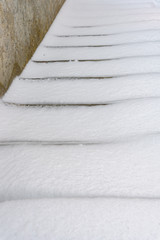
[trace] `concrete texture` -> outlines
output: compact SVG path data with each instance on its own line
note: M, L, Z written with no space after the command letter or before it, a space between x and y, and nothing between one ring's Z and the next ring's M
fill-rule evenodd
M15 76L20 74L26 64L33 54L35 50L44 36L55 17L65 0L27 0L1 0L0 3L0 96L4 93Z

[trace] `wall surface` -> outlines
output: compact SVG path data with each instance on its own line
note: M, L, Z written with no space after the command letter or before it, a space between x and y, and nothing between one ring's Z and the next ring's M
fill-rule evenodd
M20 74L26 64L33 54L35 50L44 36L59 10L65 0L5 0L1 0L0 3L0 94L3 94L4 91L6 91L9 85L15 76Z

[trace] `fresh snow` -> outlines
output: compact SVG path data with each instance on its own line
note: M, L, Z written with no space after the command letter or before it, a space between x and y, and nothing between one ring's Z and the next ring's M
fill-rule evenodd
M160 173L159 175L160 163L159 159L160 151L160 135L154 135L156 136L141 137L130 142L103 144L73 145L75 144L65 145L52 145L44 142L40 145L37 143L29 143L5 146L5 144L0 146L0 155L4 157L1 161L0 176L1 181L0 190L0 201L24 199L55 198L56 197L100 197L155 198L160 198Z
M73 36L71 38L54 36L48 33L42 42L39 48L43 46L52 47L59 47L59 50L61 50L60 46L61 47L66 47L64 46L71 47L76 47L81 46L85 47L90 46L100 46L105 45L103 46L110 45L112 46L117 45L121 45L126 44L126 45L130 44L139 43L151 42L155 41L159 42L160 40L160 30L147 30L147 31L128 33L120 33L117 35L97 36L90 37L88 36L83 37ZM35 56L36 56L43 53L38 49L35 54ZM42 55L45 56L45 54Z
M97 48L96 47L76 48L72 52L70 48L60 48L45 47L41 49L37 52L32 59L34 61L55 61L66 60L71 61L88 60L101 60L99 59L110 60L120 58L145 57L143 56L156 56L160 55L160 42L158 41L156 42L136 43L132 45L128 44L124 45L106 46Z
M158 134L160 131L160 124L159 120L160 116L160 99L153 98L155 99L147 99L133 100L102 106L49 106L43 107L39 106L35 107L34 106L28 107L22 106L0 105L1 126L0 131L0 141L49 141L58 142L62 141L83 143L88 142L94 143L103 142L107 143L115 141L125 141L136 136L151 135Z
M118 77L110 79L69 79L59 80L53 79L45 79L44 81L38 80L30 80L28 79L23 81L18 78L15 79L9 90L6 94L3 100L8 103L21 104L105 104L136 99L151 98L160 98L160 74L146 74L144 75L128 76L122 77Z
M69 62L65 64L63 62L59 63L55 63L41 64L41 68L36 62L30 62L26 67L21 76L23 78L47 78L51 77L58 78L65 78L65 77L69 78L84 77L82 78L88 77L92 78L93 77L112 77L128 75L137 74L156 73L160 73L160 69L159 64L160 60L160 56L151 56L147 57L137 57L129 58L115 59L108 61L94 61L84 62L80 62L76 61L72 62Z
M37 239L44 240L59 240L63 239L72 240L103 240L101 239L114 240L120 239L127 240L152 240L159 239L160 205L160 200L144 200L110 199L65 199L44 200L30 201L32 200L4 202L0 206L0 235L1 239L22 240L33 240Z
M0 101L0 206L0 240L53 240L68 239L95 240L160 240L160 173L160 69L160 15L159 1L143 0L67 0L42 42L20 76L16 77L6 94Z

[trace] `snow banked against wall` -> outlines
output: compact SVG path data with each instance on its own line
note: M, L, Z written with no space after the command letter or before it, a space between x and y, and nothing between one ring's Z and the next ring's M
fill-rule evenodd
M126 0L86 0L67 0L47 34L21 75L15 79L0 103L0 114L1 118L0 131L0 202L0 238L5 239L32 239L37 238L41 240L61 239L132 240L153 240L160 238L159 222L160 198L160 163L159 159L160 151L160 17L160 9L157 1L145 0L138 1ZM23 226L27 221L27 226L24 231ZM9 224L11 229L5 229Z

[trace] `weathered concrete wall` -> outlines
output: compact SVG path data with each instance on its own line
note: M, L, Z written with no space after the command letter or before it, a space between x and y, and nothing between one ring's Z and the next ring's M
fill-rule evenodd
M20 74L26 64L33 54L36 48L44 36L55 17L59 10L65 0L1 0L0 3L0 93L4 92L8 87L11 82L16 75Z

